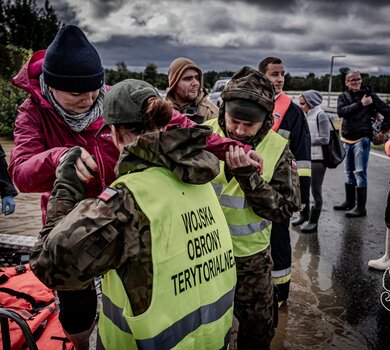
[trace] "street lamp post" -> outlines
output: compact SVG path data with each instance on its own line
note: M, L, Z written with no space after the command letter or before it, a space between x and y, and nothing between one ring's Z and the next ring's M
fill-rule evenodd
M330 75L329 79L328 96L328 108L330 105L330 100L332 85L332 80L333 66L334 58L341 57L347 57L344 55L333 55L335 56L331 56L331 62Z

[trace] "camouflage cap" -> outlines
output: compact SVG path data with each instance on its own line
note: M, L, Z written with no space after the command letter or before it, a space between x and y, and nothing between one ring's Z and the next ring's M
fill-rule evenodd
M221 97L224 102L241 99L250 101L259 105L269 113L272 113L274 108L274 89L271 81L258 71L248 66L245 66L235 73L222 92Z
M257 122L264 121L266 117L269 113L265 108L257 103L253 102L249 100L239 99L230 100L225 102L225 111L232 117L238 119L245 120L253 122Z
M103 114L105 122L105 126L112 125L135 124L144 123L144 103L148 98L153 97L161 98L156 88L144 81L133 79L127 79L112 86L110 90L105 97L103 108Z

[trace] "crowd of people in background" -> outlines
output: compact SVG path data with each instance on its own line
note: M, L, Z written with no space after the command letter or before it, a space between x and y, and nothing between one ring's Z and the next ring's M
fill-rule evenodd
M11 81L30 95L19 108L14 131L15 145L11 152L8 170L4 152L0 145L0 186L3 214L10 215L15 210L14 197L18 192L41 192L42 230L31 252L30 265L38 279L57 292L60 310L59 319L66 335L78 350L89 349L89 339L98 318L98 349L172 348L213 349L228 348L231 330L238 327L237 342L231 347L241 349L269 349L278 323L278 309L289 299L291 276L290 220L304 234L316 234L319 230L319 219L323 205L322 188L326 171L322 146L329 143L331 126L330 116L321 108L323 98L318 90L303 91L296 105L284 92L285 66L279 57L267 57L261 60L257 69L244 66L236 72L221 93L222 103L220 109L208 99L203 83L203 71L190 58L180 57L170 63L168 74L169 85L165 100L151 84L130 78L108 88L104 81L104 70L98 53L79 27L70 25L62 27L48 48L34 53ZM366 216L368 158L371 142L382 145L390 128L390 107L373 92L363 88L359 71L346 74L346 90L338 98L337 113L342 118L341 139L346 155L343 163L346 176L344 203L334 206L334 210L343 210L349 219ZM386 213L386 250L384 257L368 262L369 267L382 270L390 266L390 191ZM98 314L95 279L102 275L102 306ZM373 134L372 121L379 112L384 118L378 130Z

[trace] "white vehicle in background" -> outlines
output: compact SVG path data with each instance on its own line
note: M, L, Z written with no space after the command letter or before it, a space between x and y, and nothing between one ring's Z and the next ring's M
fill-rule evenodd
M230 80L232 78L228 77L223 77L215 82L208 96L209 99L218 107L220 107L222 102L220 95L226 85Z

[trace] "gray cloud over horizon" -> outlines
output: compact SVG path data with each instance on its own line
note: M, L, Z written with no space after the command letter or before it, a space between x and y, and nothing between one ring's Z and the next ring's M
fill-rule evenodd
M334 62L335 73L340 67L346 67L373 75L389 74L390 38L389 20L390 16L390 4L388 0L369 1L303 0L258 1L252 0L232 1L204 0L194 1L162 0L134 0L130 2L123 0L85 0L57 0L52 3L60 20L64 23L79 25L100 53L104 66L108 68L114 67L117 62L124 61L130 70L143 70L148 63L157 64L159 72L166 72L171 61L180 56L190 57L205 71L237 70L245 64L256 68L261 59L268 56L276 56L282 58L288 72L294 75L306 75L311 72L319 76L329 73L331 55L346 55L346 58L337 58Z

